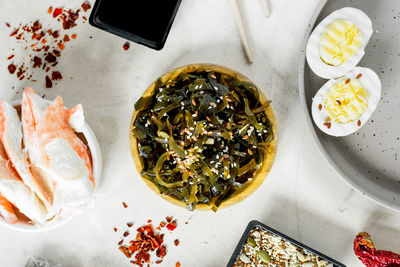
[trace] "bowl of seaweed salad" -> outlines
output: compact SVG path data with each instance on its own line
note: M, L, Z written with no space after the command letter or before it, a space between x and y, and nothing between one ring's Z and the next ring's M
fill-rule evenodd
M238 72L223 66L211 64L193 64L177 68L163 75L150 85L135 105L129 132L131 153L137 170L147 185L165 199L175 204L190 209L206 209L215 211L219 208L226 207L241 201L254 192L266 178L272 166L276 154L277 138L276 123L271 104L259 89L246 77Z

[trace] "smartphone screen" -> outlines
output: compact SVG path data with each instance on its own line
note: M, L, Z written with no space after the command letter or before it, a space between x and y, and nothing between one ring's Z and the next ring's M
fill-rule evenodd
M163 47L180 4L181 0L97 0L90 18L90 23L95 26L130 40L158 50Z

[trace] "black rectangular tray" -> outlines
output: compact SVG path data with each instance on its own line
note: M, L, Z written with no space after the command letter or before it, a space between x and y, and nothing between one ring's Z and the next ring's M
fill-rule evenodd
M248 237L251 230L256 227L259 227L271 233L281 237L285 240L292 243L297 246L307 251L312 253L321 258L333 264L334 267L346 267L344 264L340 263L335 260L297 241L267 226L256 220L252 220L248 225L245 230L235 250L228 263L227 267L232 267L241 253L241 250Z
M100 4L102 0L96 0L92 11L89 18L89 23L93 26L100 29L123 38L131 41L148 47L156 50L160 50L163 48L174 20L177 12L181 3L181 0L178 0L171 17L168 23L166 31L165 31L161 41L157 42L143 38L139 36L129 32L102 22L98 17L97 12L98 14ZM135 0L137 1L147 1L145 0ZM169 0L162 0L167 1Z

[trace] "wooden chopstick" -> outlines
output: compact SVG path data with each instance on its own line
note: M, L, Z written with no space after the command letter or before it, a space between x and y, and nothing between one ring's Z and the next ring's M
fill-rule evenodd
M232 0L235 16L236 23L238 28L242 43L243 46L249 63L253 63L254 61L253 55L250 46L249 40L248 40L246 28L244 23L242 14L240 6L238 2L238 0Z
M270 7L269 0L261 0L261 2L263 6L266 17L269 17L271 12L270 11Z

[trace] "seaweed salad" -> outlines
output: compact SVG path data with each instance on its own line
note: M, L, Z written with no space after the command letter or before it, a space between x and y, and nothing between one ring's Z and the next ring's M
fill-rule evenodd
M257 87L252 83L245 81L240 81L236 76L200 68L188 73L181 73L173 79L164 82L160 79L156 81L153 93L139 99L135 104L136 116L133 122L133 134L137 141L137 147L142 166L141 176L150 181L157 187L160 193L174 197L185 203L188 209L193 210L200 203L208 205L215 212L222 202L230 197L236 191L250 183L266 157L270 143L274 138L272 125L265 112L270 102L261 103Z

